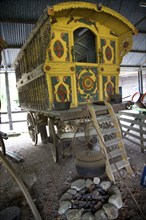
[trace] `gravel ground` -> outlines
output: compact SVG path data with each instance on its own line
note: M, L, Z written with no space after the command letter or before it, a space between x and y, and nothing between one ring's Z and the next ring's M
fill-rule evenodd
M76 171L74 163L74 157L69 157L64 159L60 157L59 163L54 163L51 152L51 150L48 144L42 144L39 138L38 146L33 146L30 141L28 133L24 133L17 137L11 137L7 140L5 140L6 149L16 153L24 158L19 162L7 156L7 158L10 162L17 172L27 184L31 195L34 202L43 220L59 220L66 219L58 214L59 199L63 192L67 190L70 186L73 180L80 178ZM146 158L145 153L141 153L140 148L134 145L129 142L125 141L125 146L129 160L135 175L135 177L129 177L124 171L122 172L123 180L119 180L119 176L116 176L117 181L117 185L120 189L122 194L123 202L123 208L119 212L119 220L125 219L130 220L138 220L143 219L138 210L135 203L132 198L125 186L125 182L134 196L142 212L146 217L146 189L140 185L141 174L142 174L144 164L146 163ZM20 208L21 212L22 220L34 220L33 215L22 193L17 185L8 172L2 164L0 164L0 210L10 206L16 206ZM57 147L61 148L61 144Z

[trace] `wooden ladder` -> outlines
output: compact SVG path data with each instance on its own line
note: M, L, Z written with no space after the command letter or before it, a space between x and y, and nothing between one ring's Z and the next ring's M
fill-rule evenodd
M120 126L113 109L110 103L106 102L104 102L103 108L104 112L106 108L107 111L107 115L105 112L105 114L101 116L97 116L98 106L99 105L88 105L88 110L92 121L98 136L99 142L99 146L102 152L104 152L105 157L106 161L106 170L108 177L111 181L115 183L115 179L114 174L115 172L119 172L121 169L125 168L127 172L132 176L133 172L129 163L125 149L122 137L121 130ZM100 104L99 106L100 112L102 107Z

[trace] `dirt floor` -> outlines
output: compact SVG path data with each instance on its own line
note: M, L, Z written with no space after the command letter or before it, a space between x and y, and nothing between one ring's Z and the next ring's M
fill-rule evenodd
M11 151L14 152L23 157L23 160L19 162L7 156L8 159L11 163L17 172L27 184L34 202L43 220L60 220L65 218L58 215L59 199L63 192L67 190L70 186L73 180L78 179L79 177L76 171L74 163L74 157L69 157L64 159L60 157L59 163L54 163L49 145L50 144L42 144L40 140L37 146L33 146L30 141L29 135L25 133L17 137L12 137L5 141L6 148ZM140 185L141 174L142 174L144 164L146 163L146 153L141 153L140 148L134 145L129 142L125 141L125 146L129 159L131 165L135 175L135 177L131 177L127 176L125 172L121 173L125 181L117 180L117 184L120 189L122 193L123 203L123 207L119 211L119 220L125 219L130 220L138 220L143 219L141 215L136 206L136 205L124 184L126 182L130 190L133 194L144 216L146 216L146 188ZM27 203L25 198L21 192L18 186L12 178L8 172L2 164L0 164L0 210L10 206L16 206L20 208L21 212L22 220L34 220L33 215Z

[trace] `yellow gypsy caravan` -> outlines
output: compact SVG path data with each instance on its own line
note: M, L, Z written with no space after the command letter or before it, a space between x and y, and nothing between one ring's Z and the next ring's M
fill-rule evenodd
M81 2L64 2L49 8L43 13L17 57L15 64L17 85L21 107L31 112L31 117L37 114L44 115L48 117L54 101L61 102L71 101L71 109L86 103L90 103L108 99L113 94L119 92L119 78L120 64L124 55L132 48L132 34L136 33L134 26L125 18L116 12L100 4L96 4Z
M82 2L66 2L47 9L39 20L24 46L22 48L18 56L16 63L16 68L17 86L19 93L20 103L22 107L33 110L42 110L46 111L50 109L54 98L58 101L62 101L71 100L71 108L84 103L101 100L105 100L109 96L115 92L118 93L120 64L124 55L131 49L132 43L132 34L135 33L135 28L128 20L116 12L104 6Z

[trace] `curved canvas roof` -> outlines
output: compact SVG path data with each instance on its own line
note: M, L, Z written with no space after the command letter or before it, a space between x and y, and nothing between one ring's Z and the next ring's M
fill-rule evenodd
M115 11L100 4L89 3L81 2L63 2L65 3L60 3L49 8L48 11L49 16L54 14L55 17L69 16L67 17L74 16L80 16L92 19L92 20L97 21L102 25L104 25L108 28L114 33L118 36L119 36L125 33L125 32L132 31L132 33L137 33L137 31L133 24L120 14Z

